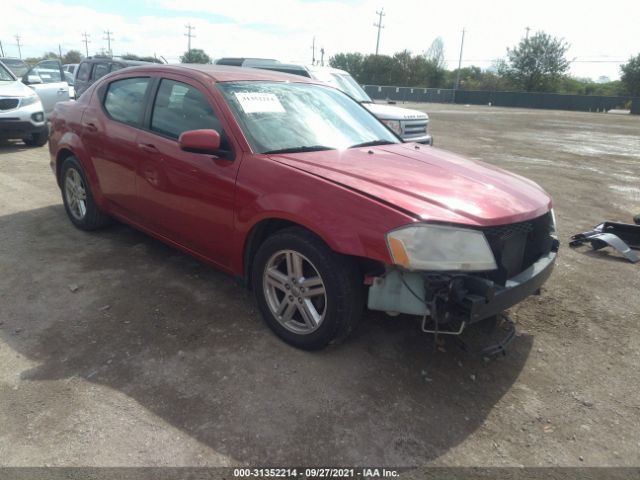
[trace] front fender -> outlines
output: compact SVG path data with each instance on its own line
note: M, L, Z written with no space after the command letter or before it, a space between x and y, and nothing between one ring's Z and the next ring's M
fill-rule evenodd
M234 270L241 274L244 270L244 252L252 229L262 221L270 219L284 220L301 226L317 235L334 251L347 255L368 258L388 264L391 263L385 236L388 231L416 220L401 212L352 190L295 168L263 158L249 157L243 161L237 180L235 219L235 238L232 262Z

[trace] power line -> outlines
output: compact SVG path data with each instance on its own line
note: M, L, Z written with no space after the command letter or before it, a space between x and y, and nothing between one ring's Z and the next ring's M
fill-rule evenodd
M21 47L22 45L20 41L21 37L17 34L15 35L16 43L17 47L18 47L19 53L19 57L21 60Z
M88 51L88 43L90 43L89 37L91 36L85 32L83 34L82 32L83 41L85 45L86 57L88 57L89 56Z
M113 32L105 29L104 34L107 36L103 38L108 41L108 54L112 56L111 41L115 39L112 38Z
M374 27L377 27L378 31L377 32L377 38L375 55L378 55L379 50L379 46L381 29L385 27L383 26L382 21L382 17L387 15L384 12L384 8L380 8L382 9L378 12L377 10L376 13L379 17L378 23L373 23Z
M185 26L186 30L187 28L187 33L183 34L188 37L188 46L187 55L190 60L191 52L191 39L196 37L192 34L192 30L196 29L190 23Z

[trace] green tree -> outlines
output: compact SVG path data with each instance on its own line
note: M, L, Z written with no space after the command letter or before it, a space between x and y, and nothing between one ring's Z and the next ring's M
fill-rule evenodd
M620 67L622 75L621 80L628 94L632 96L640 96L640 53L635 57L630 58L628 62Z
M181 63L206 64L212 63L212 59L201 49L192 49L184 53L180 58Z
M75 64L80 63L83 57L79 50L70 50L69 51L64 54L66 55L63 55L62 62L64 64Z
M331 67L344 70L350 73L358 82L363 83L362 77L363 71L362 72L364 57L361 53L339 53L329 58L329 64Z
M554 91L559 81L568 70L570 63L565 57L569 44L562 39L558 39L540 31L531 37L521 40L519 44L512 49L508 49L507 54L508 61L506 71L507 75L517 87L529 92L534 91Z

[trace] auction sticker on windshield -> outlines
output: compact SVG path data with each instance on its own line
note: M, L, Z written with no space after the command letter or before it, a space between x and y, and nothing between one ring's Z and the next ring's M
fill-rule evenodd
M284 108L275 94L268 93L233 92L245 113L283 113L285 112Z

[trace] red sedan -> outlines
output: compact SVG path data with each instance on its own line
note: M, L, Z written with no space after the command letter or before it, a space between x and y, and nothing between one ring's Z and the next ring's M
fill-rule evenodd
M550 198L537 184L513 174L432 147L403 142L356 101L334 88L300 77L253 69L201 65L155 66L128 68L101 78L76 101L59 103L53 116L50 143L51 162L70 221L81 230L92 230L108 225L111 216L245 280L251 286L264 319L279 337L300 348L315 349L349 335L365 308L420 316L424 331L459 333L471 324L494 321L499 313L538 290L552 272L558 244Z

